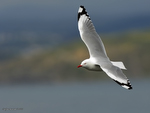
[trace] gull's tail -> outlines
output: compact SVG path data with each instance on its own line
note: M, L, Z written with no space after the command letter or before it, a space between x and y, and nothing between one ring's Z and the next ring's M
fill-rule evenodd
M127 70L123 63L124 62L115 62L111 61L111 63L115 66L120 68L121 69Z

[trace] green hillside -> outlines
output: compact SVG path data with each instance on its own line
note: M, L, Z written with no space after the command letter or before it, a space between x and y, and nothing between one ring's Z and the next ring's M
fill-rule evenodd
M50 48L46 50L38 51L40 52L30 55L25 55L25 54L0 63L0 83L25 83L30 82L28 83L39 82L58 82L74 80L96 80L103 79L108 78L106 77L104 72L93 72L80 68L78 70L77 66L81 63L81 61L89 57L87 49L84 44L80 39L81 38L76 38L78 39L71 42L72 43L67 43L56 48ZM150 72L150 52L149 47L150 49L150 31L136 31L132 32L116 34L101 35L101 37L105 46L107 53L109 57L112 61L123 61L125 65L128 70L123 72L128 76L128 78L134 77L135 78L141 77L145 77L149 76Z

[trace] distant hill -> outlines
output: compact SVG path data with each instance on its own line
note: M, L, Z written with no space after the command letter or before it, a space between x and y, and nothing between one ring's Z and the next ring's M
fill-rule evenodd
M105 73L101 72L94 72L88 71L84 69L78 69L77 67L81 62L83 60L89 57L87 49L84 44L80 39L81 38L77 38L72 41L73 42L67 43L67 42L54 48L50 46L43 50L41 45L40 47L42 48L35 52L34 51L34 50L30 52L22 52L22 54L17 56L11 57L9 59L0 61L0 83L4 84L9 83L7 84L14 83L31 83L38 82L36 83L43 82L56 82L80 80L95 80L106 79L107 77ZM133 78L143 77L147 77L150 73L149 66L150 68L150 50L149 52L150 44L150 30L146 30L148 31L134 31L125 33L115 34L101 35L103 41L108 55L111 60L114 61L123 61L125 65L128 70L123 72L129 77L128 78L135 77ZM34 40L30 40L32 44L36 44L38 42L34 42ZM21 47L21 45L17 47ZM38 47L38 44L37 46L34 47Z

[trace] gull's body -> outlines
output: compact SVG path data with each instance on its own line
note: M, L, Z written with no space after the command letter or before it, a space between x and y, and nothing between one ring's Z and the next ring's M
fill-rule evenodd
M123 87L127 89L132 89L132 87L129 80L127 78L123 73L121 69L126 69L122 62L114 62L110 61L110 60L107 55L102 41L98 34L97 33L93 24L89 16L84 7L85 6L80 6L79 10L78 11L78 27L80 34L81 38L86 45L89 51L90 57L90 58L83 61L82 62L78 67L83 67L89 70L98 71L103 71L111 78L116 82Z

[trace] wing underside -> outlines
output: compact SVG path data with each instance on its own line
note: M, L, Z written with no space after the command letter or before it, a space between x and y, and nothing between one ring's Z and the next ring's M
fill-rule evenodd
M95 28L88 14L83 6L80 6L78 13L78 27L80 34L81 37L83 41L86 45L89 51L90 57L98 57L103 59L107 59L108 58L103 44L100 37L99 36L96 32Z
M117 67L112 65L112 66L105 68L101 67L102 70L111 78L117 83L123 87L127 89L132 89L132 87L129 80L127 78L120 68Z

